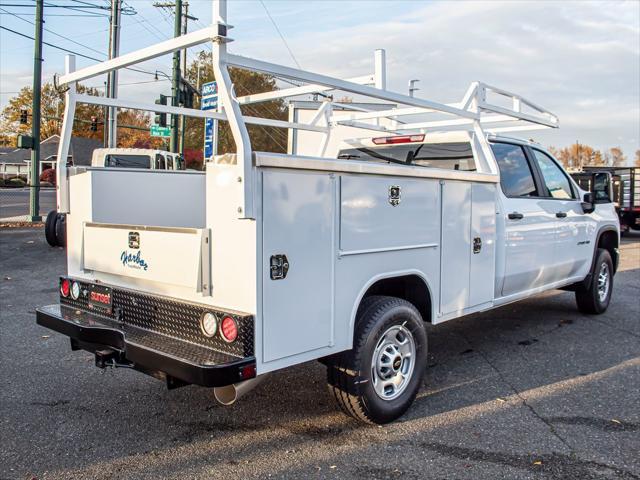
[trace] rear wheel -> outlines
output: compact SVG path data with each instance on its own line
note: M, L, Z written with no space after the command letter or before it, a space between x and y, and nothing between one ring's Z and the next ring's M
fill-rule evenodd
M608 251L604 249L598 249L594 265L593 276L589 288L581 287L575 292L578 309L583 313L592 314L600 314L605 312L610 302L613 288L613 263L610 255Z
M45 222L45 237L47 242L50 246L54 247L58 246L56 235L56 222L58 214L56 210L51 210L47 215Z
M416 308L409 302L394 297L376 296L365 299L359 310L354 335L354 348L331 358L327 366L329 389L338 404L345 413L363 422L379 424L391 422L405 413L412 403L421 385L427 357L427 338L423 320Z

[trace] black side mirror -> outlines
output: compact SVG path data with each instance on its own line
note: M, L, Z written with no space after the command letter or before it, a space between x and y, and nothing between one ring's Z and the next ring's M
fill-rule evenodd
M611 175L607 172L596 172L592 174L591 185L591 193L593 194L592 203L600 204L601 203L611 203Z
M592 213L595 209L594 200L594 194L592 193L585 193L584 195L583 202L581 202L581 206L584 213L588 214Z

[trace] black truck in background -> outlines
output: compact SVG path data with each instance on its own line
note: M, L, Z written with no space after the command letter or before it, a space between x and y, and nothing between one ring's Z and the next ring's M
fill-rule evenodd
M600 172L607 172L610 176L610 197L614 203L619 217L621 233L625 233L632 229L635 230L640 230L640 168L636 167L615 167L593 166L586 166L579 172L574 172L570 174L582 189L589 191L594 178L603 178L601 177L594 177L593 173Z

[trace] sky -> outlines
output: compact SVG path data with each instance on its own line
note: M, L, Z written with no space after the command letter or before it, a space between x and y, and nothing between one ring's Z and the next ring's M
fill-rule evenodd
M629 158L640 146L640 1L589 2L575 1L385 1L355 0L351 1L267 0L229 0L228 22L235 26L229 33L234 40L229 46L230 52L290 66L300 65L307 70L345 78L373 73L373 50L384 47L387 53L387 89L406 94L409 79L420 79L418 97L449 103L460 100L469 84L477 80L518 93L558 115L561 129L531 132L528 136L546 145L565 146L577 141L602 149L620 146ZM106 59L108 36L108 10L90 9L101 16L73 16L80 12L51 6L87 3L105 7L109 0L46 0L44 41L96 58ZM172 13L153 6L152 0L125 0L137 14L123 16L121 54L173 37ZM0 29L0 103L2 107L22 87L32 83L33 41ZM121 74L119 97L153 101L160 93L170 93L170 83L160 74L157 82L153 75L126 71ZM0 0L0 25L33 37L34 0ZM43 81L50 81L54 73L63 73L65 52L44 46ZM211 21L211 0L190 0L190 13L199 19L189 23L189 32L204 27ZM171 59L168 55L140 65L145 71L171 73ZM77 57L77 67L88 66L96 61ZM103 88L104 78L93 78L87 84ZM292 52L288 49L266 12L270 13ZM189 60L197 51L197 47L189 50Z

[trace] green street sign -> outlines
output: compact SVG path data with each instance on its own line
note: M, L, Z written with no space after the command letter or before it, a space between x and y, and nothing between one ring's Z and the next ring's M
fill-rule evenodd
M171 135L171 128L169 127L164 127L157 125L151 125L150 132L151 136L164 137L170 137Z

